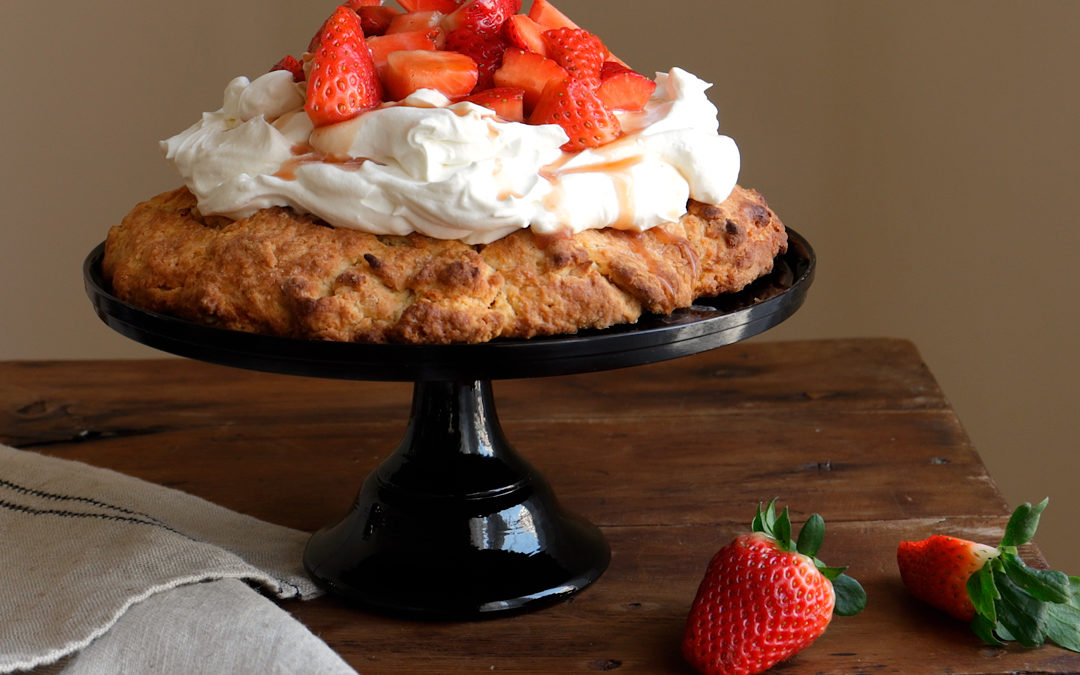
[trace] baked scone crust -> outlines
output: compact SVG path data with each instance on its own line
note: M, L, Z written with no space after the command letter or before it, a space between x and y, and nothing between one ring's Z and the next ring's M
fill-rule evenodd
M787 239L783 224L758 193L738 186L724 203L713 206L691 201L682 219L639 233L607 229L549 238L524 229L484 246L420 236L382 236L329 226L314 217L281 207L264 209L242 220L200 216L195 197L183 187L138 204L107 236L102 272L117 297L139 307L229 329L297 338L354 342L477 343L501 337L520 338L567 333L636 321L644 312L666 314L701 297L737 291L771 270L775 256L786 249Z

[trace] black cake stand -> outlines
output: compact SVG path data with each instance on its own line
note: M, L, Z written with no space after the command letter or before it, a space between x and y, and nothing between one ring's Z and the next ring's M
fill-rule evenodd
M698 353L752 337L782 322L800 308L814 275L815 255L807 240L789 229L789 250L777 257L773 272L740 292L701 300L669 315L648 315L635 324L572 335L463 345L360 344L297 340L215 328L140 309L116 298L100 273L104 244L97 246L84 261L84 284L98 316L112 329L138 342L177 355L223 365L269 372L328 378L414 382L410 419L399 447L363 483L349 513L340 522L314 533L305 549L303 565L316 582L342 598L376 611L435 619L463 619L495 616L538 608L569 597L599 578L610 561L610 548L597 526L561 507L544 477L517 453L499 428L491 380L562 375L641 365Z

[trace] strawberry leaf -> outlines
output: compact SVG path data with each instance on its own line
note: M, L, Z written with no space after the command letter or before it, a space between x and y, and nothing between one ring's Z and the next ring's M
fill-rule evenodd
M834 580L846 571L847 567L830 567L826 565L821 561L816 558L812 558L818 571L829 580Z
M997 623L997 616L995 607L996 601L1001 598L994 581L992 561L970 576L967 582L967 591L977 614L989 622L991 626Z
M858 581L845 574L841 574L831 581L836 598L834 609L834 613L841 616L851 616L860 612L865 608L867 600L866 592Z
M996 626L996 621L989 619L981 614L977 614L971 622L970 626L971 630L987 644L995 646L1005 646L1003 640L1008 638L999 639L995 632L1001 632L1000 628Z
M763 523L769 533L773 530L776 519L775 508L776 497L767 504L767 506L763 515Z
M756 514L751 525L751 532L764 532L764 518L760 502L758 503Z
M1069 605L1059 604L1050 604L1047 609L1047 630L1048 638L1061 647L1074 651L1080 652L1080 609Z
M791 526L788 508L786 506L781 514L775 521L773 531L773 535L783 550L791 551L793 547L791 540Z
M809 557L815 557L823 542L825 533L825 526L823 518L820 515L815 513L810 516L804 524L799 533L796 546L796 550L800 553Z
M1048 503L1048 497L1034 507L1029 503L1025 503L1016 508L1012 515L1006 528L1005 533L1000 545L1004 547L1015 547L1023 545L1033 538L1038 526L1041 513L1046 507Z
M1019 643L1028 647L1038 646L1045 642L1047 635L1047 603L1034 598L1011 580L1005 572L994 569L994 580L1002 597L996 606L999 621Z
M1004 553L999 557L1004 570L1010 579L1036 599L1053 603L1068 603L1073 599L1073 595L1069 577L1062 572L1050 570L1037 570L1028 566L1016 555L1012 553Z
M1070 591L1070 599L1067 604L1075 608L1080 609L1080 577L1071 576L1069 577Z
M1012 642L1017 640L1000 622L996 624L994 630L995 634L1004 642Z
M820 572L822 577L832 581L838 577L844 572L848 571L848 567L830 567L821 562L818 558L814 558L813 562Z
M759 502L756 515L752 524L752 531L766 534L770 536L774 536L776 521L775 504L777 499L773 498L763 510L760 502Z

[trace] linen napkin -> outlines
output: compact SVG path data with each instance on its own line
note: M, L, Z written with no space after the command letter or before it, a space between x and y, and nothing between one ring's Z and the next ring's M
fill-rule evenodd
M302 570L301 557L308 535L225 509L197 497L107 470L0 445L0 674L54 664L40 671L80 675L92 673L355 673L328 645L266 597L310 599L320 592Z

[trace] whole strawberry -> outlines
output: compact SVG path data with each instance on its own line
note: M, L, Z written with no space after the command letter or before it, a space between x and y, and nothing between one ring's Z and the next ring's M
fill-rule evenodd
M1032 569L1018 556L1018 548L1032 539L1048 499L1035 506L1025 503L1017 508L1010 519L1000 545L996 548L953 537L935 535L919 542L901 542L897 551L897 560L902 581L914 596L961 620L969 621L973 631L988 644L999 645L1011 640L1030 647L1043 644L1047 640L1074 651L1080 651L1080 579L1057 571Z
M682 644L684 657L698 670L707 674L748 674L761 672L804 649L824 632L834 614L853 615L862 610L866 601L865 593L857 581L843 574L844 568L828 568L815 557L824 537L824 521L818 514L812 515L803 526L796 542L792 541L790 520L787 508L777 517L774 500L763 511L759 505L750 533L740 536L719 551L710 562L689 613Z

